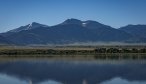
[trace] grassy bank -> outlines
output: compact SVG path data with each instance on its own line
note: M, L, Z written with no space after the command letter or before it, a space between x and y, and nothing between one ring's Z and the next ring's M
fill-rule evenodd
M89 55L104 54L123 54L127 53L132 54L130 53L139 54L146 54L146 48L142 46L141 47L137 46L128 47L126 46L118 46L120 47L116 46L82 46L84 47L80 46L63 46L59 47L1 47L0 50L0 55Z

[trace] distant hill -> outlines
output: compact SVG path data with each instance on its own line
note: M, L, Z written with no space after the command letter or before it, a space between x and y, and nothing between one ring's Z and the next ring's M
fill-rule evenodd
M146 25L130 25L123 27L119 28L119 29L124 31L134 36L141 38L145 38L146 40Z
M84 43L91 42L143 42L144 40L140 38L136 37L132 34L126 31L122 31L124 30L122 28L118 29L113 28L109 26L105 25L95 21L90 20L86 21L82 21L77 19L68 19L63 22L57 25L53 26L49 26L41 24L34 22L25 26L20 26L22 27L17 28L1 34L2 35L12 41L13 43L18 44L28 45L33 44L64 44L82 42L86 42Z

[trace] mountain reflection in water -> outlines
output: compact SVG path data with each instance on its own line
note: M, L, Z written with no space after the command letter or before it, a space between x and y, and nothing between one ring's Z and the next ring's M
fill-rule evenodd
M120 84L120 82L123 78L123 80L127 81L131 81L134 83L130 83L132 84L139 84L139 83L139 82L145 82L146 80L146 65L145 61L137 60L132 61L132 60L115 61L105 60L84 61L71 61L56 60L58 61L52 60L42 60L37 59L33 60L25 60L5 61L1 61L0 64L0 76L1 78L5 76L11 77L18 80L22 81L23 84L114 84L113 81L116 78L120 78L121 80L119 81L116 80L116 83ZM132 81L136 81L137 83L135 83ZM127 83L122 83L125 84L129 84ZM140 84L143 84L145 83L141 83ZM23 82L27 82L25 83L23 83ZM1 84L1 79L0 82Z

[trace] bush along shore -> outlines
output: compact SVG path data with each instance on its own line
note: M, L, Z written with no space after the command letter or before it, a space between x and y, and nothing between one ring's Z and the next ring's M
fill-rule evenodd
M129 54L131 53L146 54L146 48L140 48L142 49L134 48L130 49L122 48L96 48L94 49L88 49L90 50L82 49L84 50L80 49L79 50L77 49L78 50L72 49L74 50L70 49L69 50L63 49L0 49L0 55L87 55L102 54L115 54L117 53L122 54L126 53Z

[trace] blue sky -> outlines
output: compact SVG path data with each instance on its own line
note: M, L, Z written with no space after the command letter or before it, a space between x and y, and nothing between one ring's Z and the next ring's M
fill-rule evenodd
M0 32L2 32L19 27L20 26L28 24L32 22L36 22L49 25L50 26L57 24L58 24L69 18L74 18L82 20L95 20L104 24L109 25L116 28L130 24L146 24L146 0L0 0Z

